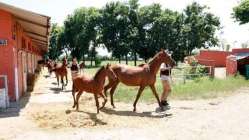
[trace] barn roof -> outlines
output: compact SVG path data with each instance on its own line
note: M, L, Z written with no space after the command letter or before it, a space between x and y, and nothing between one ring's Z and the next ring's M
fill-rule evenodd
M235 55L237 60L239 60L249 57L249 53L235 53L237 54L233 54Z
M0 2L0 9L1 9L10 13L14 16L17 21L24 29L24 31L32 40L34 42L40 46L45 48L46 50L48 46L48 38L50 30L50 17L36 13L26 10L13 6Z

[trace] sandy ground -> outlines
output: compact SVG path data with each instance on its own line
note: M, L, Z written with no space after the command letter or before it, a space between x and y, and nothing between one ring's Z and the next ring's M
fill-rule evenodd
M120 102L116 102L116 108L114 109L110 106L110 102L107 103L106 108L101 111L100 114L96 114L96 110L95 103L91 94L83 94L80 104L80 111L76 112L71 108L72 104L72 98L70 90L71 84L68 85L67 89L62 92L57 88L56 81L54 77L45 78L46 72L39 79L34 90L30 96L25 96L18 104L12 104L12 107L4 112L0 112L0 139L36 140L51 139L55 140L68 139L96 140L94 139L109 140L115 139L119 140L136 139L140 140L161 139L163 140L168 139L173 140L177 139L191 140L196 139L198 140L202 139L207 140L213 139L240 140L245 140L249 138L249 87L241 88L229 97L220 98L208 100L182 101L171 101L171 109L165 112L156 112L157 103L138 103L136 113L132 112L132 103L127 104Z

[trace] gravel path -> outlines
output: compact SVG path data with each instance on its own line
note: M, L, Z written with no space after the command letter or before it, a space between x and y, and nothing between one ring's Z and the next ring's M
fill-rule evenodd
M1 112L0 117L0 139L37 140L50 139L54 140L69 139L78 140L76 139L91 140L99 139L102 140L125 140L129 139L148 140L154 139L171 140L179 139L190 140L196 139L197 140L223 139L230 140L247 140L249 136L249 87L241 88L229 97L219 98L207 100L181 101L170 101L172 108L165 112L156 112L157 103L148 104L139 102L137 106L138 113L132 112L132 103L127 104L120 102L116 103L117 109L112 109L108 101L106 108L97 115L92 95L88 94L84 94L80 105L80 112L76 112L71 108L72 104L72 99L70 89L71 85L68 85L68 90L60 92L54 82L56 82L55 78L50 78L40 77L33 93L29 96L22 98L21 102L9 109L5 112Z

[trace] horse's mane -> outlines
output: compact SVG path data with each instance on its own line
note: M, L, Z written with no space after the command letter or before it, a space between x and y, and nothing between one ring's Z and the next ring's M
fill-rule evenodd
M153 61L154 60L157 58L160 53L159 51L148 63L149 64L151 64Z
M104 68L104 66L102 66L102 67L98 69L98 70L94 76L93 79L96 79L97 77Z

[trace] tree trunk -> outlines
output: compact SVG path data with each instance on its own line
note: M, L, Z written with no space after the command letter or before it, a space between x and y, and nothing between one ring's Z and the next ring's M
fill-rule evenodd
M92 62L93 64L93 54L94 56L93 51L92 49L91 56L91 67L93 66Z
M83 51L83 61L85 64L85 56Z
M90 64L92 68L93 64L92 66L93 58L91 55L91 64Z
M136 64L137 59L137 55L135 51L134 52L134 66L137 66L137 62Z
M97 67L96 63L95 59L96 61L96 55L93 56L93 60L96 68L96 65Z
M125 59L126 61L126 65L128 65L128 56L127 55L129 54L126 54Z
M121 56L119 56L119 64L121 64Z

